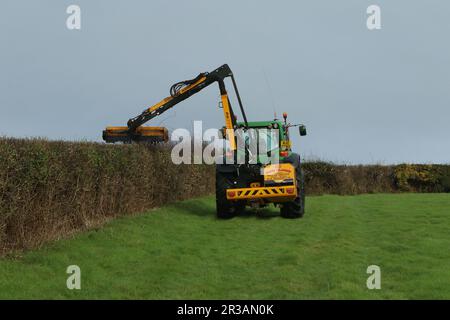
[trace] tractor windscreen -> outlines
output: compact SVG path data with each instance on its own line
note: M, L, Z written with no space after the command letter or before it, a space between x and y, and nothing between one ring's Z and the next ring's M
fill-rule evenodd
M250 163L265 163L272 162L274 156L278 157L279 143L279 130L265 128L250 128L246 130L242 129L236 130L237 146L238 159L244 160L244 153L248 155L246 157Z
M237 130L237 137L243 141L245 141L245 145L251 149L257 149L260 154L266 153L274 150L278 150L279 146L279 130L274 129L262 128L251 128L247 130Z

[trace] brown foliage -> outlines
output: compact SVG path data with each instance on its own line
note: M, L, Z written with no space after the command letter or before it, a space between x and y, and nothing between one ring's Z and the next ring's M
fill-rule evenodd
M393 166L371 165L337 165L326 162L307 162L302 165L305 172L305 184L308 195L330 194L349 195L368 193L384 193L397 191L394 181L394 177Z
M312 195L329 194L350 195L366 193L417 192L450 192L450 165L424 165L420 164L380 165L337 165L327 162L318 161L314 162L307 162L302 165L305 173L305 183L307 194Z
M100 224L110 217L138 212L173 202L210 193L214 190L213 167L204 165L173 165L170 159L170 149L166 146L124 145L109 145L94 143L50 141L44 140L0 139L0 253L13 249L34 247L46 241Z

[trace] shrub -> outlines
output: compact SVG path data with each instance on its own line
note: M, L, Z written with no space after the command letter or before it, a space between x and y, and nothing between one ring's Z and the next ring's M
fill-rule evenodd
M394 171L395 173L395 181L399 190L404 191L409 191L432 192L439 191L441 190L439 182L441 176L439 172L439 165L433 165L403 164L395 167Z
M98 225L111 217L138 212L168 203L210 193L214 190L213 167L204 165L173 165L170 159L170 149L166 146L124 145L108 145L96 143L76 143L56 141L13 139L0 139L0 251L4 252L11 249L32 247L78 230Z

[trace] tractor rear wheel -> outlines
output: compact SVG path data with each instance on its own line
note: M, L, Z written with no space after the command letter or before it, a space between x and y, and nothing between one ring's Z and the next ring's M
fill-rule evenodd
M294 200L289 202L285 202L280 209L280 213L281 217L286 218L294 219L303 217L305 209L305 197L304 180L304 176L303 171L299 164L297 168L296 167L297 196Z
M216 212L217 218L222 219L228 219L232 218L241 212L245 207L243 204L230 201L226 198L226 190L233 187L230 174L220 172L216 170Z

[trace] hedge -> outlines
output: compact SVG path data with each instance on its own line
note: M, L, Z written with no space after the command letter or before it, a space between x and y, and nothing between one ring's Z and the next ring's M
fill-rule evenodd
M108 145L101 143L49 141L40 139L16 139L2 138L0 142L0 254L13 250L35 247L47 241L66 236L78 231L98 226L113 217L140 212L172 202L214 193L214 166L202 165L174 165L170 158L170 146L138 145ZM405 164L393 166L373 165L336 165L332 163L317 161L303 163L307 195L334 194L346 195L350 194L390 192L450 192L450 165L417 165Z

